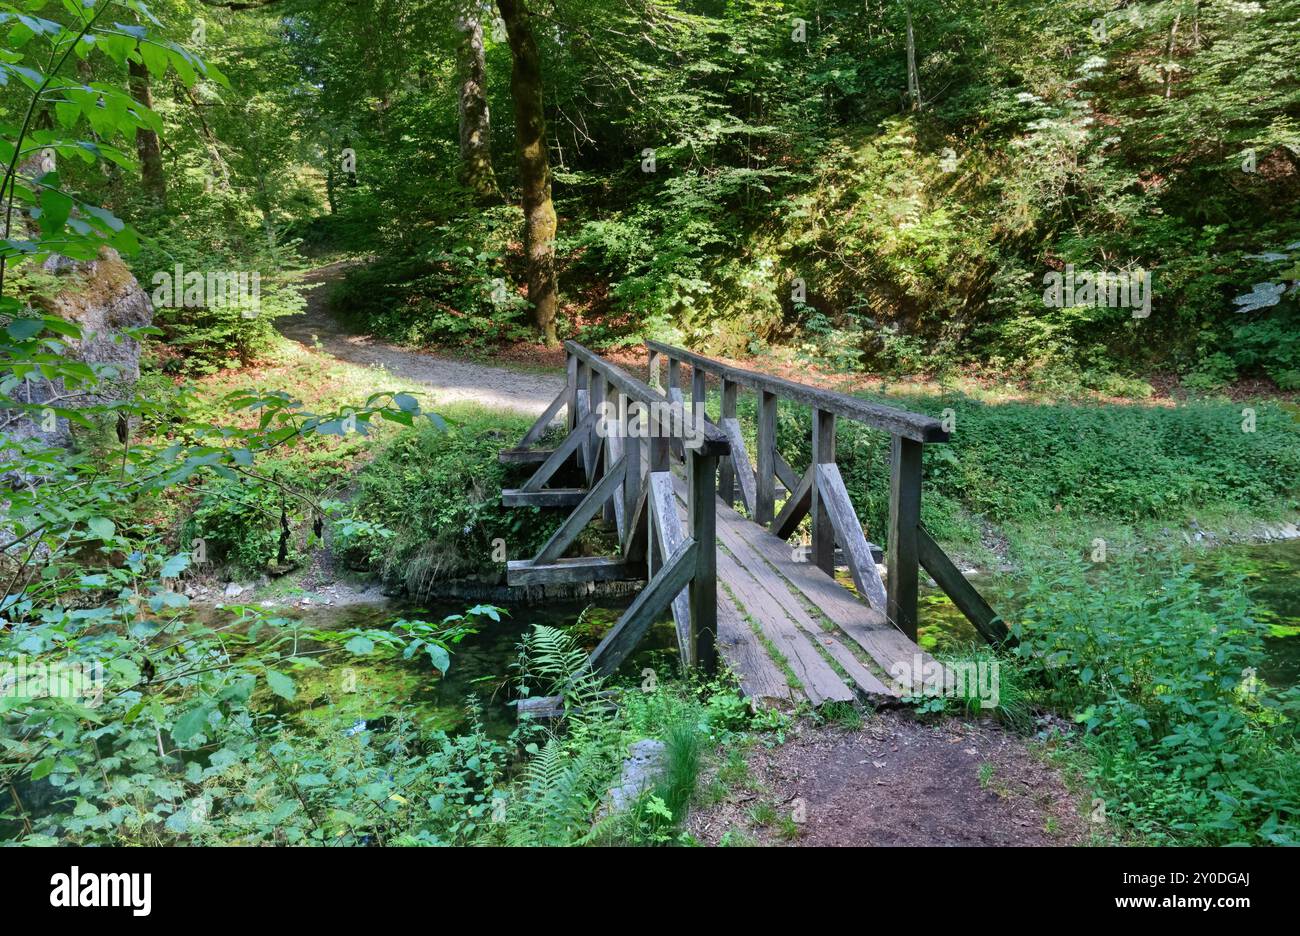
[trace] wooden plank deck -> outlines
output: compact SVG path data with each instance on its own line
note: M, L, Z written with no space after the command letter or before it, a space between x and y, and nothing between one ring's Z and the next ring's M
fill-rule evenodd
M746 695L762 700L823 702L858 700L879 703L897 699L908 688L889 674L901 662L910 675L917 653L925 663L932 658L873 609L807 559L793 555L790 544L747 519L719 499L717 509L718 650L734 670ZM685 481L673 479L680 512L685 512L686 494Z

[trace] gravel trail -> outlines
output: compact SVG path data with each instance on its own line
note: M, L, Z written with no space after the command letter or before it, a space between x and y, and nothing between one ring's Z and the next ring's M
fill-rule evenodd
M492 408L503 408L534 415L541 413L565 384L563 374L538 374L451 359L431 353L406 349L374 337L354 334L329 311L327 301L329 286L343 275L347 261L310 271L302 280L312 287L307 294L307 308L303 314L283 317L276 321L277 328L285 337L311 348L316 348L349 363L380 368L429 392L438 403L471 402Z

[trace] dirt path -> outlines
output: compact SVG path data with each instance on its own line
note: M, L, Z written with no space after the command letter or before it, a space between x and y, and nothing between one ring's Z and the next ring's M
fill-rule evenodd
M988 722L948 719L930 726L904 714L886 711L871 716L859 730L800 724L782 746L752 749L743 764L723 765L719 773L726 796L692 815L687 826L702 843L819 846L1019 846L1084 844L1094 833L1080 811L1080 800L1066 788L1059 774L1027 749L1025 740ZM719 780L706 776L701 788Z
M308 293L306 313L277 319L277 328L286 337L307 347L316 347L341 360L362 366L379 367L429 392L440 403L469 402L531 414L540 414L564 385L564 374L537 374L454 360L428 353L406 349L372 337L353 334L329 311L327 299L330 285L342 276L348 263L341 262L309 272L302 280L313 287Z

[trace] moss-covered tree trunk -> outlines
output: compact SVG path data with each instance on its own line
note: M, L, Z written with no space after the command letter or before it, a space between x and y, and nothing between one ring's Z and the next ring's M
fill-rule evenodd
M554 253L557 222L551 194L551 179L546 141L540 59L528 12L522 0L497 0L497 6L505 25L512 54L511 94L514 108L525 228L524 243L527 259L528 296L533 305L536 325L548 344L557 342L555 321L558 299Z
M484 199L497 198L498 190L491 160L490 112L487 97L486 65L482 25L477 4L467 3L457 23L462 38L457 53L459 88L459 129L462 182Z
M167 193L159 136L151 129L139 128L136 132L136 148L141 167L142 187L151 200L159 207L165 206ZM128 61L129 84L132 97L143 106L152 110L153 104L149 72L142 62Z

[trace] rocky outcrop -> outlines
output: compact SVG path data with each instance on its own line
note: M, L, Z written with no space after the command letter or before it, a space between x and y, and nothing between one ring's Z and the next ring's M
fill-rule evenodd
M116 251L104 246L95 261L74 261L54 254L45 261L45 271L59 277L60 287L35 301L39 311L78 325L82 333L81 339L64 339L72 359L99 367L107 365L106 379L91 391L71 393L61 382L34 378L15 389L13 396L21 402L39 404L55 401L60 407L100 404L122 398L139 377L140 343L124 335L122 330L150 325L154 312L148 296ZM42 425L40 418L12 413L0 422L0 431L14 441L36 437L47 444L68 445L72 439L67 419L57 419L52 427Z

